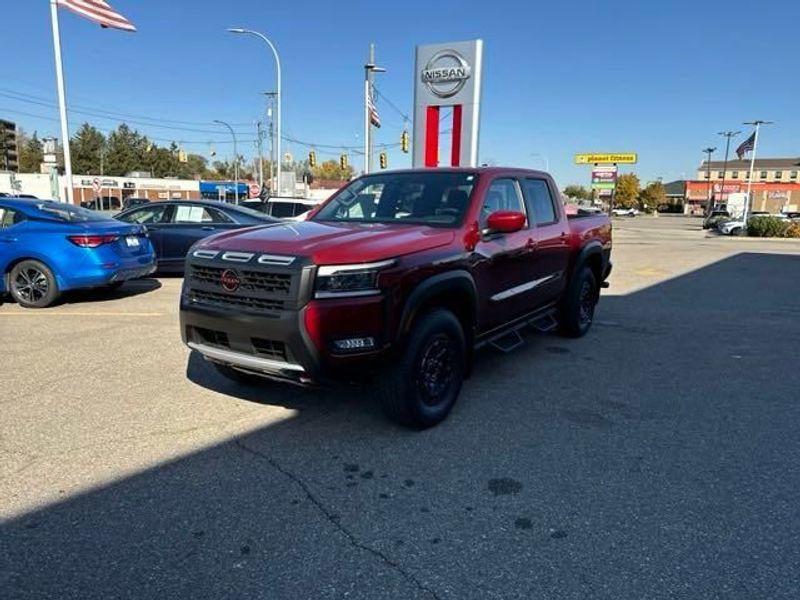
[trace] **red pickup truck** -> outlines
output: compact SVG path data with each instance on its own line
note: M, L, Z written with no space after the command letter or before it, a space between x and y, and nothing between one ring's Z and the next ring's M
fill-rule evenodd
M241 381L275 379L306 385L336 381L373 380L385 412L395 420L417 429L435 425L448 415L471 368L475 349L488 343L507 350L516 345L520 328L530 325L546 332L557 327L564 335L579 337L589 330L599 294L611 270L611 225L607 215L566 215L555 181L544 172L493 167L392 171L370 174L351 181L304 220L239 230L206 238L190 249L180 303L181 334L185 343L212 363L224 376Z

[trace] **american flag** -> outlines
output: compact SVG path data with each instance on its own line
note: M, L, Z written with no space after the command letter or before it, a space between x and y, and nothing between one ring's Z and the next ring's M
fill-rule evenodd
M372 92L368 96L368 104L370 123L377 128L381 128L381 123L379 115L376 107L374 103Z
M753 151L755 142L755 131L751 136L746 139L736 150L736 154L740 160L743 160L747 153Z
M89 19L98 23L105 28L113 28L132 32L136 32L136 27L121 14L111 7L108 3L103 0L57 0L57 4L69 9L79 15Z

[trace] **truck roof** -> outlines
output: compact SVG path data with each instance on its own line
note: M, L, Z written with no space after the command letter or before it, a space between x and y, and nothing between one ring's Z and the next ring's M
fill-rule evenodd
M478 167L438 167L399 169L375 171L367 175L402 173L444 172L453 173L471 173L495 175L513 173L521 173L540 176L548 176L547 172L539 170L516 167L488 166L482 166Z

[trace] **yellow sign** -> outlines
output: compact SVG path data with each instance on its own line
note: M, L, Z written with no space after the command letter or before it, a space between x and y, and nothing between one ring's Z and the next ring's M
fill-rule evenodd
M584 154L575 154L575 164L636 164L638 157L636 153L586 153Z

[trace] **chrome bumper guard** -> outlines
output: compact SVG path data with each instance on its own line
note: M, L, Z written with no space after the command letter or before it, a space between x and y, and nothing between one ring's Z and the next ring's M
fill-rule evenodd
M272 376L295 377L305 373L305 369L301 365L280 361L262 358L246 354L218 348L195 342L188 342L188 346L201 354L207 359L252 372L257 372Z

